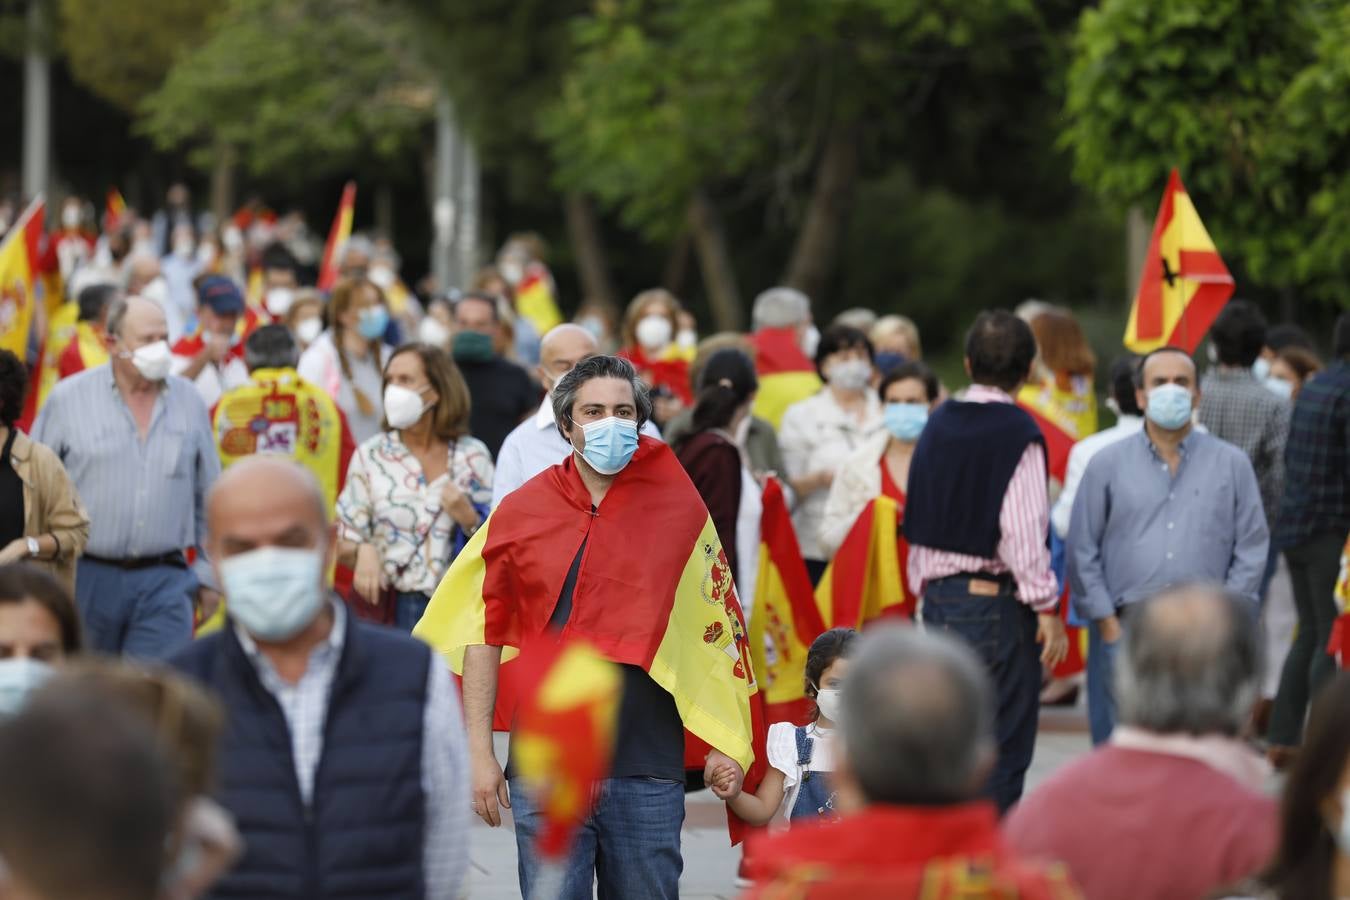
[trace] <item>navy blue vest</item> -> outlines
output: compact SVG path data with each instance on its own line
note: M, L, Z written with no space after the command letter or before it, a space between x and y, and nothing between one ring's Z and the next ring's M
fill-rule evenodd
M909 543L987 559L995 558L1001 534L999 518L1008 484L1027 446L1035 441L1044 447L1044 438L1031 415L1012 404L996 402L980 403L947 400L932 412L916 446L909 471L903 530Z
M392 630L360 623L348 614L343 650L334 678L310 808L303 806L294 767L289 729L280 707L263 685L230 627L195 642L175 659L176 666L214 690L225 704L228 722L220 748L220 801L235 817L247 848L243 859L214 887L211 898L397 900L424 896L424 796L421 778L424 711L431 652L425 645Z

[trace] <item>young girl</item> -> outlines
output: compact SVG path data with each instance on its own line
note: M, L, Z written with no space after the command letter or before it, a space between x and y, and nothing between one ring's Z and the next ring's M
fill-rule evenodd
M770 726L767 737L768 770L755 793L741 792L733 796L722 790L723 779L714 775L712 790L745 822L759 827L774 822L786 827L793 819L834 817L833 791L827 777L834 770L833 733L839 713L840 687L848 665L847 656L856 634L852 629L836 628L825 632L812 643L807 656L804 674L807 694L815 700L816 714L808 726L796 726L790 722L779 722Z

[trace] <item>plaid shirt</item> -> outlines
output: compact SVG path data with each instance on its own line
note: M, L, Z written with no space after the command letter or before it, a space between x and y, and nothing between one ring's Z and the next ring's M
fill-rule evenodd
M1276 545L1283 548L1299 544L1314 536L1328 532L1343 534L1350 530L1350 361L1342 359L1316 375L1302 388L1292 415L1290 432L1286 453L1286 489L1275 531Z
M1226 369L1214 368L1207 373L1202 381L1199 420L1211 434L1240 448L1250 459L1257 478L1268 527L1274 525L1284 485L1286 440L1289 432L1290 404L1263 386L1248 369Z

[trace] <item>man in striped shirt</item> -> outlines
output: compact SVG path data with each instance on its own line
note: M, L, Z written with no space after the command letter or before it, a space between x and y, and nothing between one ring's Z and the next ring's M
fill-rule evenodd
M922 597L921 616L926 627L950 631L972 643L988 667L998 694L998 760L986 791L1004 812L1019 800L1034 750L1043 664L1054 667L1068 651L1064 628L1055 608L1060 588L1050 566L1047 458L1043 439L1035 421L1012 400L1029 375L1037 346L1028 325L1006 311L982 312L966 337L966 369L973 383L962 399L948 401L933 412L916 448L909 474L904 532L910 543L909 578Z
M85 555L77 562L76 595L90 647L98 652L150 658L166 658L192 639L193 607L200 582L187 565L184 549L200 546L204 535L204 497L220 470L205 406L191 382L168 374L171 361L165 312L153 301L136 296L115 301L108 313L107 332L113 340L110 362L63 381L55 387L34 426L32 438L57 452L89 512L91 528Z

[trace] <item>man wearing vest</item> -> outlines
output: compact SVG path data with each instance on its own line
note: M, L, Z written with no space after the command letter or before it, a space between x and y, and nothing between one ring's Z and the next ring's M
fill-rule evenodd
M952 631L969 641L982 656L996 686L998 759L986 790L1003 813L1018 801L1034 750L1043 664L1053 667L1067 654L1067 638L1056 608L1060 590L1050 566L1047 458L1043 436L1031 416L1014 405L1013 398L1029 376L1037 345L1028 325L1008 312L982 312L966 337L966 369L973 383L962 399L946 401L933 412L915 450L909 474L904 532L910 543L909 578L922 598L921 618L927 627Z
M242 859L214 888L213 898L342 898L364 900L456 897L467 867L469 798L463 723L449 673L425 645L393 631L354 620L324 586L334 539L321 491L310 473L289 460L259 455L235 464L218 481L207 504L208 550L228 599L230 626L197 641L175 659L177 666L215 691L227 709L228 726L221 740L219 801L234 815L247 849Z

